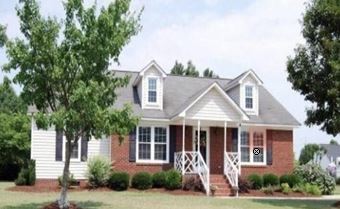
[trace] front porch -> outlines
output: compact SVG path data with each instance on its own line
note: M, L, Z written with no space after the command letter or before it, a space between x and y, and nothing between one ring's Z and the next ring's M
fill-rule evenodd
M184 175L198 175L205 189L207 195L210 195L210 187L215 183L210 181L212 175L215 177L219 175L225 177L224 186L230 186L235 192L236 196L238 196L238 177L241 173L241 166L239 158L241 150L240 141L236 139L240 138L241 130L241 124L233 122L221 121L215 121L197 120L196 126L192 125L196 122L193 120L182 120L182 137L181 150L178 145L174 157L174 168ZM175 135L179 138L179 133ZM181 128L178 125L177 129Z

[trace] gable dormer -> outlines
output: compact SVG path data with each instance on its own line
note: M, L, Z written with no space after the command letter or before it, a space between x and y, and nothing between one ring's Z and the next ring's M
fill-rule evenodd
M253 70L248 70L237 77L231 81L226 90L231 96L247 114L252 115L258 115L259 113L259 86L263 85L263 83Z
M142 109L163 109L163 90L164 80L167 76L163 69L154 61L151 61L149 64L140 71L133 85L137 88L140 99Z

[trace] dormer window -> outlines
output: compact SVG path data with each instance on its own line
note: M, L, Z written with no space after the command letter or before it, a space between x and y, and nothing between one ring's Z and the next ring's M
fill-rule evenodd
M248 109L253 109L253 86L246 85L245 88L245 108Z
M157 78L148 78L148 102L151 103L156 103L157 101Z

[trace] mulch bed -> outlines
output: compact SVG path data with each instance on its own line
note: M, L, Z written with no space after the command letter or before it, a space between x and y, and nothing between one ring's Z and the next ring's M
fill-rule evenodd
M316 197L308 194L297 192L292 192L288 194L285 194L281 192L275 192L272 194L267 194L259 190L249 190L249 192L247 193L239 193L240 196L245 196L262 197Z
M333 207L340 208L340 201L336 202L333 204Z
M10 187L5 190L10 191L21 192L36 193L60 192L61 188L58 186L51 186L36 185L32 186L16 186ZM129 188L128 191L141 192L165 193L167 194L176 195L192 195L196 196L205 195L204 193L198 191L194 191L174 190L170 191L163 188L154 188L142 191L137 189ZM90 191L97 192L101 192L114 191L109 188L105 187L95 188L97 189L90 188L86 186L76 186L78 187L73 187L69 188L69 192Z
M58 203L57 202L53 202L53 203L47 205L42 208L43 209L59 209ZM79 207L75 204L71 202L69 206L69 209L83 209Z

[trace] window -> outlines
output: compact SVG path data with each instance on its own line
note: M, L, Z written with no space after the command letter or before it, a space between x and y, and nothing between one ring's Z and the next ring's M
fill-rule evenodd
M166 132L166 128L162 127L155 127L155 160L166 160L166 144L167 140L166 139L167 137Z
M168 142L169 144L168 135L168 127L164 127L153 126L149 127L139 127L138 129L138 133L137 144L138 142L137 151L136 149L138 158L136 162L157 163L161 163L168 162Z
M244 162L250 162L250 148L249 133L245 131L242 131L241 134L241 148L240 146L241 150L241 161Z
M254 132L253 135L253 149L257 149L259 150L259 154L257 155L253 155L253 162L264 162L264 137L262 132Z
M73 144L72 150L70 154L71 155L70 157L71 161L80 161L80 151L81 139L80 139L75 143L77 144ZM68 146L68 142L67 142L65 137L64 136L63 151L64 149L63 154L63 159L67 158L66 157L66 150Z
M253 109L253 87L251 86L245 86L245 108L248 109Z
M265 164L266 149L265 148L265 136L264 131L260 131L257 130L253 131L242 131L241 134L241 140L240 144L241 154L241 162L244 164Z
M149 78L148 81L148 102L151 103L156 103L157 101L157 79L155 78Z
M147 159L145 160L151 159L151 128L149 127L139 127L139 146L138 144L139 151L138 155L139 159Z

